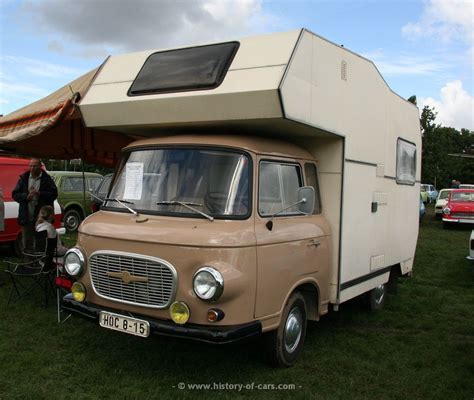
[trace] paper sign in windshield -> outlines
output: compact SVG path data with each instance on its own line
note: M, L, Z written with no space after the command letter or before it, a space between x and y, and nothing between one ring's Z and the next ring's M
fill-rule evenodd
M126 163L126 179L124 195L124 199L135 200L140 200L142 195L143 171L143 163L134 162Z

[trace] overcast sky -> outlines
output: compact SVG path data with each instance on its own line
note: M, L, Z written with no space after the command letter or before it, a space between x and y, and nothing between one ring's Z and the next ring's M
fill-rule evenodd
M373 60L392 89L403 97L417 95L419 108L426 104L435 108L438 113L437 122L447 126L474 130L473 111L473 0L332 0L292 1L234 0L22 0L0 0L0 114L7 114L44 96L98 65L108 56L133 51L232 39L251 35L296 29L304 27L332 41Z

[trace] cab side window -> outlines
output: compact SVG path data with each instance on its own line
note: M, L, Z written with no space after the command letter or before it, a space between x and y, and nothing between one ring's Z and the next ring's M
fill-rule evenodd
M305 171L306 186L310 186L314 188L315 199L314 208L313 214L321 214L321 208L320 193L318 180L317 169L315 164L311 163L305 163L304 167Z
M302 186L301 171L299 165L282 163L276 162L264 161L260 163L259 180L259 213L263 216L269 216L281 211L292 204L297 202L297 189ZM299 214L297 206L293 206L279 215L286 215Z

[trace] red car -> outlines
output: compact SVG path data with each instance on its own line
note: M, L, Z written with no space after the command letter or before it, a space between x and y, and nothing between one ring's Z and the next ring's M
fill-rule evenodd
M0 243L12 243L18 256L22 254L22 250L21 227L17 224L18 210L19 205L12 199L12 192L21 174L27 171L29 167L29 159L14 157L8 157L0 156ZM61 210L58 202L54 201L55 217L54 227L61 228ZM44 169L44 164L41 168Z
M447 227L454 223L474 224L474 189L455 189L450 192L447 203L443 210L442 219L445 227Z

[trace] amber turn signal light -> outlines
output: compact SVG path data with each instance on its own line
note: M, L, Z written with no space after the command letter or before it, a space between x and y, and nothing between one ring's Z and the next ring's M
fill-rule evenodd
M207 313L207 318L209 322L216 322L221 321L224 317L225 316L224 312L218 309L209 309Z

